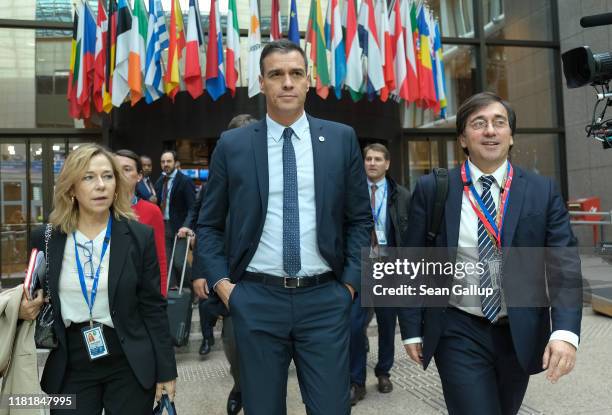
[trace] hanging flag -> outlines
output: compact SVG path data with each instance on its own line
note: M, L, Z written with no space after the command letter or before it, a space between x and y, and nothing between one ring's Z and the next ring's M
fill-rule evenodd
M328 43L328 47L330 51L330 84L334 89L337 99L340 99L342 95L342 87L344 83L347 71L346 64L346 57L345 44L343 36L340 11L339 4L339 0L329 0L328 15L330 30L330 38Z
M79 6L81 10L79 24L83 28L79 28L81 32L80 51L79 58L80 58L78 75L77 80L77 90L78 104L81 108L82 118L89 118L91 114L91 95L95 70L94 65L94 60L97 28L95 19L92 11L88 3L81 3Z
M395 73L395 87L393 91L393 95L408 102L409 97L407 73L406 63L407 59L406 55L404 33L401 20L400 0L395 0L392 9L389 21L390 23L390 31L392 51Z
M431 48L429 39L430 35L429 28L425 14L425 7L421 6L418 15L417 21L419 37L417 61L417 71L419 82L420 100L419 105L424 108L433 108L436 102L431 56Z
M375 11L373 5L372 0L364 0L360 8L358 20L360 36L360 42L367 60L367 84L366 89L369 99L372 100L376 92L381 90L385 86L385 82L383 70L383 63L375 18Z
M288 39L294 43L298 45L300 44L300 38L298 20L297 9L296 4L296 0L291 0L291 3L289 20Z
M112 102L113 106L118 107L122 104L124 100L130 91L128 82L130 43L130 32L132 25L132 14L127 0L119 0L117 14L117 33L116 48L115 67L113 76L112 93Z
M330 82L329 75L329 70L327 60L324 25L321 9L320 0L312 0L308 25L306 43L310 45L310 54L313 65L312 73L316 81L316 89L317 93L321 98L326 99L328 95Z
M415 28L416 20L416 15L412 19L411 7L408 0L401 0L400 9L401 21L405 46L406 58L407 66L406 64L408 91L407 102L415 102L419 97L419 89L416 58L414 33L413 28Z
M228 8L226 34L226 57L227 61L226 68L226 84L228 89L230 89L232 97L234 98L240 70L240 41L238 20L237 11L236 0L229 0Z
M78 63L80 60L79 53L80 55L80 45L77 40L79 36L78 34L79 26L79 17L76 9L75 8L73 19L73 35L71 45L71 56L69 70L69 76L67 90L67 98L69 105L69 113L71 117L75 119L79 118L80 112L80 108L77 101L77 88L76 81L78 74Z
M103 94L103 108L106 113L110 113L112 109L112 82L115 66L116 45L117 27L117 4L116 0L109 0L108 17L107 43L106 66L104 87Z
M262 48L261 39L260 24L257 0L250 0L250 20L248 35L248 62L247 60L248 71L247 75L248 81L248 94L249 98L253 97L261 92L259 82L260 69L259 62Z
M149 15L146 48L145 73L145 77L144 81L145 87L145 102L151 103L158 99L164 92L163 78L162 50L168 48L169 43L164 14L162 7L161 0L149 0Z
M185 87L194 100L203 94L203 90L202 73L200 63L200 48L204 43L204 37L202 29L198 3L197 0L190 0L189 6L188 23L186 40L185 70L184 75ZM213 18L211 14L211 19Z
M209 37L206 60L206 88L213 101L215 101L226 92L224 72L223 49L223 45L222 34L220 24L220 17L217 0L211 0L209 20Z
M383 60L383 73L385 81L385 85L380 92L380 97L381 101L386 102L390 93L395 89L395 74L392 49L391 40L389 29L389 17L387 6L387 0L376 0L375 9L375 18L378 31L379 47L380 45L381 56Z
M436 89L440 113L440 118L446 118L447 101L446 94L445 72L443 60L441 37L438 21L434 21L434 52L436 67Z
M270 41L280 40L282 35L281 22L280 8L279 4L279 0L272 0L271 5L271 18L270 37Z
M107 39L108 21L106 11L104 5L104 0L98 0L98 5L96 27L96 44L94 60L93 102L97 112L103 112L103 92L105 77L105 73L107 46Z
M361 92L363 84L363 79L362 62L361 58L362 52L357 33L357 18L355 4L355 0L348 0L346 4L346 45L347 71L345 79L345 84L348 88L353 101L358 101L361 97Z
M146 49L145 47L148 30L148 18L144 3L144 0L134 0L134 8L132 25L130 35L130 49L128 65L129 70L128 75L128 83L130 88L131 98L131 105L133 106L143 97L143 81L145 66Z
M184 29L182 12L180 8L179 0L172 0L169 34L169 43L167 69L165 75L165 91L173 101L180 88L180 83L179 64L185 44Z

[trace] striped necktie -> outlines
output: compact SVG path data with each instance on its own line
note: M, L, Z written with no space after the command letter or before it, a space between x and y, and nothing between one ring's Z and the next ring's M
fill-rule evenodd
M495 245L493 240L488 233L483 223L479 217L478 226L478 235L479 261L485 264L484 271L480 280L480 287L484 293L486 289L494 289L493 293L489 296L481 295L481 307L483 314L489 321L494 322L501 308L501 293L499 287L494 287L491 276L489 261L493 260L497 254ZM490 175L485 175L480 178L483 187L481 198L491 218L496 218L496 208L490 190L491 186L495 180L494 176Z

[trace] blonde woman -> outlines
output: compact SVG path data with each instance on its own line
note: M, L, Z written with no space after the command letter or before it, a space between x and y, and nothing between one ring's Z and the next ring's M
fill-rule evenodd
M176 364L168 327L165 301L160 292L160 275L152 229L137 222L131 209L128 186L111 153L99 145L82 145L68 156L56 182L54 197L54 208L49 218L53 230L48 244L49 264L48 276L59 346L51 352L46 362L41 382L42 389L49 394L76 394L76 410L51 410L52 414L100 414L104 408L106 414L150 414L154 403L165 390L173 400L175 391ZM33 246L44 250L44 228L36 231L32 238Z

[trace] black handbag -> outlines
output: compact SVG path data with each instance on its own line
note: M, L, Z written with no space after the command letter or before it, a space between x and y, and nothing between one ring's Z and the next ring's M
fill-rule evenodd
M49 302L44 304L37 318L36 323L34 337L36 347L42 349L56 349L58 346L58 341L54 326L54 318L53 309L51 301L51 294L49 289L48 276L49 268L48 245L52 231L52 225L47 223L44 236L45 240L45 257L46 267L45 276L43 284L43 291L45 298L49 298Z

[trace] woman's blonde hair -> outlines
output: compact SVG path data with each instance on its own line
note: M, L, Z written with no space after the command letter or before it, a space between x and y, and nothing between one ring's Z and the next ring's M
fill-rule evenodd
M50 215L49 222L55 227L67 234L76 231L79 217L79 206L77 201L74 197L74 186L81 180L89 165L91 159L99 154L105 156L111 164L116 183L114 200L111 207L115 219L136 219L131 207L129 186L124 177L111 152L98 144L81 145L70 153L67 157L56 181L53 200L53 210Z

